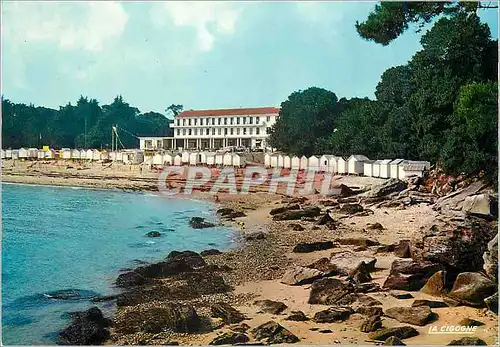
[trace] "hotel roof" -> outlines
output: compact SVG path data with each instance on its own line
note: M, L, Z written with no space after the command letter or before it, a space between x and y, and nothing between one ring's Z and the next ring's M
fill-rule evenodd
M187 110L180 113L177 117L197 117L220 116L235 116L254 115L271 114L275 114L279 113L280 108L274 107L262 107L258 108L241 108L227 109L205 110Z

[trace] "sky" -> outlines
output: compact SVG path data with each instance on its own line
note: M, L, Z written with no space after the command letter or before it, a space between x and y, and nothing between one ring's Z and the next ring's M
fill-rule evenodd
M410 30L386 47L359 38L354 26L356 21L364 21L376 2L82 2L2 1L2 95L14 102L21 102L55 108L77 100L82 95L97 99L101 104L109 104L119 94L130 104L144 112L153 111L163 113L168 105L181 104L186 109L200 109L277 106L293 92L315 86L333 91L339 97L374 97L375 88L383 72L390 67L405 64L421 47L419 41L421 35ZM498 10L481 10L481 18L488 23L494 37L498 37Z

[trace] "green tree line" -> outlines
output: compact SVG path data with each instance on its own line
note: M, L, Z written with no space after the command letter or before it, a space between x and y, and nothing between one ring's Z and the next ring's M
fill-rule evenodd
M40 147L47 144L53 148L111 148L111 130L113 125L117 125L120 139L125 148L136 148L140 145L136 136L172 136L173 130L169 127L170 121L165 115L155 112L140 113L139 109L130 105L119 94L111 104L101 106L96 99L81 96L75 104L68 103L57 110L44 107L37 107L32 104L14 103L7 99L2 97L2 148ZM181 105L173 105L166 109L175 114L183 109Z
M364 154L373 159L396 158L423 160L440 163L448 172L470 174L483 171L492 178L497 176L498 85L497 80L498 42L492 39L488 25L481 22L476 13L477 3L405 3L382 2L368 17L365 23L356 23L356 28L362 38L384 45L388 44L408 28L408 24L419 23L419 28L437 17L435 23L421 38L422 49L414 55L407 64L390 68L383 73L376 89L375 100L355 98L339 100L334 92L314 87L293 93L282 104L280 115L270 134L271 145L279 150L296 155L306 155L331 153L337 155Z

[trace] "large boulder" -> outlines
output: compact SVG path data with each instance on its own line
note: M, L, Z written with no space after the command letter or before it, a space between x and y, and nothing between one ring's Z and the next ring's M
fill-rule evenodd
M441 301L437 301L422 299L416 299L418 300L414 300L411 306L414 307L426 306L430 308L439 308L448 307L448 306L445 302Z
M218 209L216 213L225 219L232 219L241 217L245 217L246 215L244 212L232 209L233 208L220 208L222 209Z
M139 267L133 271L145 277L150 278L158 278L167 277L180 274L181 273L189 272L193 271L193 267L189 266L186 259L170 259L164 262L160 262Z
M383 345L403 346L406 346L406 344L401 341L401 340L394 336L391 336L385 340Z
M485 194L479 194L466 197L462 205L462 210L468 213L476 215L488 217L492 217L495 212L494 209L494 201L489 194L483 193Z
M186 250L188 251L174 251L170 252L167 256L167 261L176 259L177 260L181 260L181 259L185 261L185 263L191 267L196 268L202 267L206 265L205 261L200 254L196 253L197 252Z
M353 238L351 237L349 238L343 238L335 239L334 241L342 245L353 245L362 247L366 247L375 246L379 245L379 242L374 240L362 237L357 238Z
M304 312L300 311L292 311L285 319L285 320L294 321L308 321L309 319L305 314Z
M200 254L203 257L215 255L219 255L223 253L222 252L216 249L206 249L208 250L201 251Z
M404 339L413 337L419 335L418 331L414 328L410 326L400 326L402 327L386 328L373 332L368 335L368 338L372 340L383 341L392 336L394 336L400 339Z
M189 222L189 224L192 228L196 229L211 228L216 226L215 224L207 221L202 217L192 217Z
M394 254L396 257L405 258L411 258L412 256L411 245L411 241L409 240L401 240L398 245L396 245L394 250Z
M356 283L363 283L371 281L372 279L370 272L373 268L365 263L366 262L362 261L355 270L351 271L348 275L348 278L352 280Z
M317 241L319 242L305 243L300 243L296 245L293 249L294 254L295 253L306 253L330 249L334 247L334 245L332 241Z
M420 291L426 294L439 297L447 294L451 286L447 278L447 271L438 271L428 279L424 286L422 287Z
M110 325L110 320L103 317L101 310L95 306L86 311L74 313L72 315L72 321L70 325L58 334L58 343L62 345L102 345L110 336L108 328Z
M349 275L350 274L360 267L361 263L365 262L365 267L367 271L373 271L376 263L376 258L363 256L352 252L346 251L339 251L341 252L336 252L331 255L330 262L334 266L337 273L345 275Z
M379 315L374 315L366 318L363 322L360 329L362 333L363 332L368 333L373 332L382 328L382 323L381 319Z
M116 316L116 329L118 333L129 334L138 332L157 333L167 330L182 333L192 333L198 331L201 326L201 320L192 306L183 304L171 303L166 303L159 307L152 307L143 309L127 311L125 313Z
M414 325L423 326L430 322L434 316L432 312L428 306L421 306L417 307L393 307L386 310L385 313L386 316L393 318L402 323L406 323Z
M381 197L389 195L389 194L402 191L407 188L406 184L404 182L397 179L392 178L385 181L381 184L372 187L369 191L364 194L368 197Z
M335 266L332 265L329 258L323 257L312 263L306 266L309 268L318 270L324 273L324 276L332 275L336 274L335 270Z
M344 282L338 279L332 278L323 278L313 282L310 293L308 301L309 305L310 304L336 305L338 301L348 294L354 292L354 288L352 284L347 282Z
M260 311L266 313L275 314L273 315L281 314L285 309L286 311L287 307L288 306L281 302L265 299L267 300L258 300L254 302L254 304L260 307Z
M438 271L442 270L444 266L425 261L415 261L411 259L397 259L392 262L390 274L382 286L385 288L410 291L416 291L421 289L432 275Z
M457 339L451 341L448 345L449 346L470 346L479 345L486 346L487 344L485 341L477 337L471 337L467 336L469 337L464 337Z
M485 299L484 302L487 308L491 311L497 314L498 314L498 307L499 309L498 300L498 292L493 295Z
M221 318L225 324L235 324L240 322L246 319L245 315L228 304L223 302L212 304L211 309L212 317Z
M285 328L279 324L273 321L269 321L253 329L252 333L256 340L266 340L267 344L280 344L295 343L301 340Z
M218 336L208 344L211 345L233 345L237 344L246 343L250 340L249 339L247 335L243 333L235 332L230 331Z
M321 278L324 274L322 272L315 269L299 266L295 266L288 269L283 276L280 283L291 285L301 285L311 283L317 279Z
M287 211L294 210L298 210L300 209L300 205L298 204L288 204L288 205L275 208L270 211L270 215L274 215L282 213Z
M133 271L130 272L127 272L119 275L115 283L117 287L124 288L129 288L153 283L153 279L145 277L138 273Z
M310 207L305 209L297 210L288 210L281 213L276 214L273 216L273 220L277 221L290 220L299 220L303 218L304 217L316 217L320 215L321 211L322 210L318 207Z
M363 207L359 204L354 203L352 204L345 204L340 207L339 212L346 214L353 214L364 211L363 210Z
M484 299L496 293L497 287L495 283L481 274L472 272L465 272L458 275L455 281L449 296L453 301L457 301L457 303L472 306L484 306Z
M498 281L498 235L494 235L496 236L487 244L487 249L483 255L484 264L483 268L486 274L492 279L496 282Z
M327 309L317 312L316 312L312 320L317 323L329 323L347 320L353 312L351 308L347 307L331 307Z

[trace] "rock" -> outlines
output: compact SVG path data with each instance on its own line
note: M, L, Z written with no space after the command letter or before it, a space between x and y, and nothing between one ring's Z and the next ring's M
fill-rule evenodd
M207 249L209 250L205 250L201 252L200 251L200 255L204 257L209 256L222 254L222 252L216 249Z
M352 279L355 283L363 283L368 282L372 280L372 278L370 274L370 269L368 265L364 262L361 262L356 269L352 271L348 274L348 278Z
M247 318L240 312L228 304L223 302L215 304L211 306L212 317L221 318L225 324L235 324L241 322Z
M292 223L290 224L289 225L290 229L294 231L302 231L306 229L301 225L297 223Z
M195 252L191 251L171 251L167 256L167 261L180 260L184 260L188 266L195 268L197 268L205 266L206 264L205 260L203 259L201 255Z
M327 196L334 196L347 197L353 194L354 193L352 189L351 189L347 186L343 184L339 184L341 185L334 186L326 195Z
M386 316L393 318L402 323L406 323L414 325L423 326L430 322L434 317L432 312L428 306L422 306L418 307L393 307L386 310L385 313Z
M222 208L218 210L217 211L216 213L225 219L232 219L241 217L245 217L246 215L244 212L235 210L231 208Z
M103 317L101 310L95 306L85 311L72 314L72 321L70 325L58 334L58 343L64 345L102 345L110 336L108 328L110 325L110 320Z
M409 299L413 298L413 295L409 293L391 293L390 295L398 299Z
M299 204L288 204L288 205L275 208L270 211L270 215L273 215L280 214L287 211L294 210L299 210L300 208Z
M256 340L261 340L266 339L268 344L278 344L295 343L301 340L289 331L279 324L273 321L269 321L253 329L252 333Z
M395 246L394 253L395 256L402 258L410 258L412 257L411 246L411 241L409 240L401 240L397 246Z
M395 192L399 192L407 188L405 183L397 179L392 178L379 185L374 186L367 192L364 195L368 197L379 197L386 196L390 194Z
M369 282L371 283L356 283L354 286L354 292L357 293L368 293L377 292L381 290L380 285L377 283Z
M461 337L463 338L453 340L447 345L450 346L468 346L481 345L486 346L487 344L485 341L477 337Z
M131 272L124 273L119 275L115 283L117 287L123 288L127 288L144 285L146 284L150 284L154 281L150 278L147 278L133 271Z
M374 316L381 316L383 315L383 311L382 307L378 306L362 306L355 310L355 312L369 317Z
M337 206L340 204L337 201L329 199L324 199L326 200L321 200L318 202L322 205L326 207Z
M287 305L281 302L269 300L265 299L267 300L259 300L254 302L254 305L256 305L260 306L260 310L265 313L270 313L276 315L280 314L285 310L287 309Z
M296 245L293 249L293 252L298 253L307 253L311 252L324 250L333 248L334 246L333 242L331 241L318 241L320 242L304 243L300 243Z
M368 335L368 338L372 340L383 341L392 336L394 336L400 339L404 339L413 337L419 335L418 331L414 328L410 326L401 326L403 327L386 328L373 332Z
M440 301L424 300L420 299L418 300L414 300L413 304L412 302L412 307L429 306L427 307L434 308L439 308L448 307L448 305L444 302Z
M367 229L372 230L384 230L384 228L380 223L376 222L376 223L368 225L367 228Z
M467 196L464 201L462 206L462 210L468 213L481 216L492 217L494 213L492 213L493 207L493 202L489 194L476 194L478 195Z
M412 291L420 290L425 284L428 278L438 271L444 269L441 265L423 261L416 261L409 259L395 259L392 264L389 277L386 280L383 285L384 288Z
M169 329L175 332L184 333L198 332L201 326L201 321L194 308L189 305L173 303L165 303L160 307L154 307L130 311L116 317L116 328L117 332L127 334L139 332L154 333L158 333L163 331Z
M375 254L382 253L386 253L393 252L395 248L396 245L392 244L390 245L382 245L376 249Z
M498 314L498 306L499 308L498 301L498 292L493 295L485 299L484 302L487 308L491 311L497 314Z
M311 283L317 279L321 278L324 274L322 272L314 269L300 266L295 266L288 269L283 276L281 283L291 285L301 285Z
M379 315L373 315L375 316L370 316L364 320L360 328L361 332L370 333L382 328L382 323L381 319Z
M318 330L319 333L333 333L333 331L329 329L325 329L321 330Z
M298 220L304 217L316 217L320 215L321 211L322 210L318 207L310 207L305 209L299 210L290 210L280 213L276 214L273 216L273 220L277 221L290 220Z
M194 271L192 267L188 265L185 259L170 259L164 262L160 262L139 267L133 271L145 277L150 278L158 278L167 277L175 275L182 273ZM119 278L122 276L120 274Z
M334 241L342 245L354 245L363 247L367 247L379 245L379 242L366 238L339 238L341 239L337 239Z
M192 228L197 229L207 228L211 228L216 226L215 224L207 221L205 221L205 219L201 217L192 217L189 222L189 224Z
M391 336L384 341L384 345L389 345L402 346L406 346L406 344L401 341L401 340L394 336Z
M485 324L483 323L478 321L470 318L463 318L458 324L462 326L481 326Z
M427 280L426 284L422 287L420 291L429 295L441 297L447 293L450 286L447 280L447 275L446 271L438 271Z
M320 259L307 266L309 268L318 270L324 273L324 276L333 275L335 274L335 267L330 263L330 259L325 257L324 258L320 258Z
M342 205L339 211L340 212L346 214L353 214L364 211L363 210L363 207L359 204L346 204Z
M451 291L449 294L450 299L456 300L462 304L473 306L484 306L484 299L494 294L496 290L496 284L481 274L473 272L463 272L458 275Z
M249 325L245 323L242 323L237 325L231 326L231 330L236 332L245 333L250 329L250 327Z
M245 343L249 341L249 340L248 336L242 333L234 332L227 332L217 337L208 344L210 345L233 345L237 343Z
M154 237L160 237L161 235L161 233L157 231L151 231L147 233L146 236L149 237L153 238Z
M498 234L487 244L487 249L483 255L484 264L483 268L487 276L496 282L498 282Z
M362 262L365 262L364 269L366 271L373 271L375 267L376 259L377 258L362 256L358 254L347 251L341 251L332 254L330 260L336 271L341 274L348 275L359 268Z
M331 217L329 213L327 212L317 220L315 224L318 225L327 225L331 223L335 224L335 220Z
M292 311L290 315L289 316L285 318L285 320L294 321L307 321L310 319L301 311Z
M370 296L363 294L352 294L355 295L355 300L352 302L351 307L357 312L359 308L364 307L368 307L382 305L382 303L378 300Z
M327 309L317 312L316 312L312 320L317 323L329 323L347 320L352 313L352 309L345 307L331 307Z
M348 294L354 291L353 285L349 283L343 282L341 280L332 278L324 278L314 281L311 287L310 295L308 301L309 304L314 304L335 305L341 299Z

